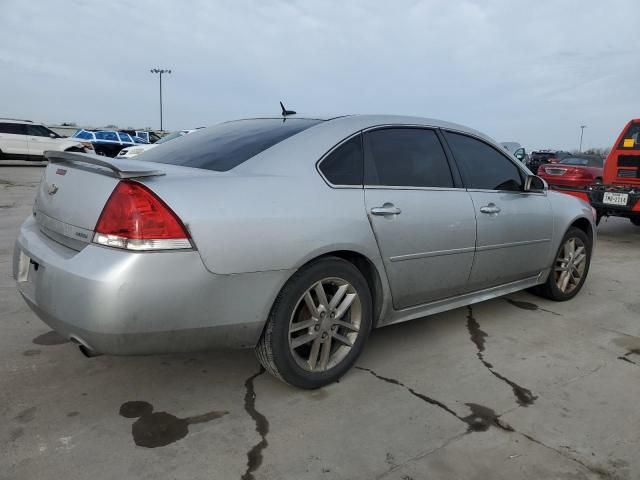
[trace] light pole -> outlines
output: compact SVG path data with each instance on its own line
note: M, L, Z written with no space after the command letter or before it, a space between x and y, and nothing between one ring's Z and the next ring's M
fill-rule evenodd
M584 129L588 126L584 125L582 125L580 126L581 130L580 141L579 152L582 153L582 147L583 135Z
M163 131L163 117L162 94L162 74L171 74L171 69L163 69L155 68L150 70L150 72L155 74L159 74L159 91L160 113L160 130Z

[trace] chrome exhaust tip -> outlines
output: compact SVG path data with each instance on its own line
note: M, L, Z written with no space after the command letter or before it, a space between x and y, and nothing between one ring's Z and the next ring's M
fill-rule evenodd
M71 337L71 341L77 344L80 351L85 357L89 358L96 357L101 355L103 355L97 352L96 352L87 345L82 341L79 339L75 337Z

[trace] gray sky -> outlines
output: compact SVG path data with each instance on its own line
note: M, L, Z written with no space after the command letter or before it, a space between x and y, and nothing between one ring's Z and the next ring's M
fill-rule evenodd
M46 121L159 127L158 80L148 69L158 66L174 70L164 81L165 129L189 128L247 116L279 114L278 100L301 113L384 113L422 115L462 123L483 131L499 141L518 141L530 148L577 148L581 124L586 124L584 147L610 146L626 121L640 115L636 96L640 69L637 0L579 1L487 0L465 1L231 1L164 1L0 0L0 115Z

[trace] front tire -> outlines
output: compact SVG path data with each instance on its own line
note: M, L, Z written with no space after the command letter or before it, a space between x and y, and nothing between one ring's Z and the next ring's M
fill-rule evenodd
M266 370L276 377L296 387L307 389L315 389L336 381L350 369L360 355L372 326L372 301L367 282L360 271L348 261L335 257L326 257L309 264L294 274L285 285L275 301L261 339L255 349L257 357Z
M551 271L545 283L535 288L534 293L546 298L556 301L565 301L575 297L582 287L586 279L589 270L592 250L591 242L585 232L575 227L571 227L564 236L553 263Z

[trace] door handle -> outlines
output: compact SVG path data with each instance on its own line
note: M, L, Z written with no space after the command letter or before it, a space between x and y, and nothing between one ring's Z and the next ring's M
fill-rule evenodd
M380 207L373 207L370 211L372 215L377 215L381 216L390 215L397 215L401 213L401 210L397 207L396 207L391 203L384 203L384 205Z
M488 204L488 205L480 207L480 211L483 213L488 214L496 214L498 213L502 210L492 202Z

